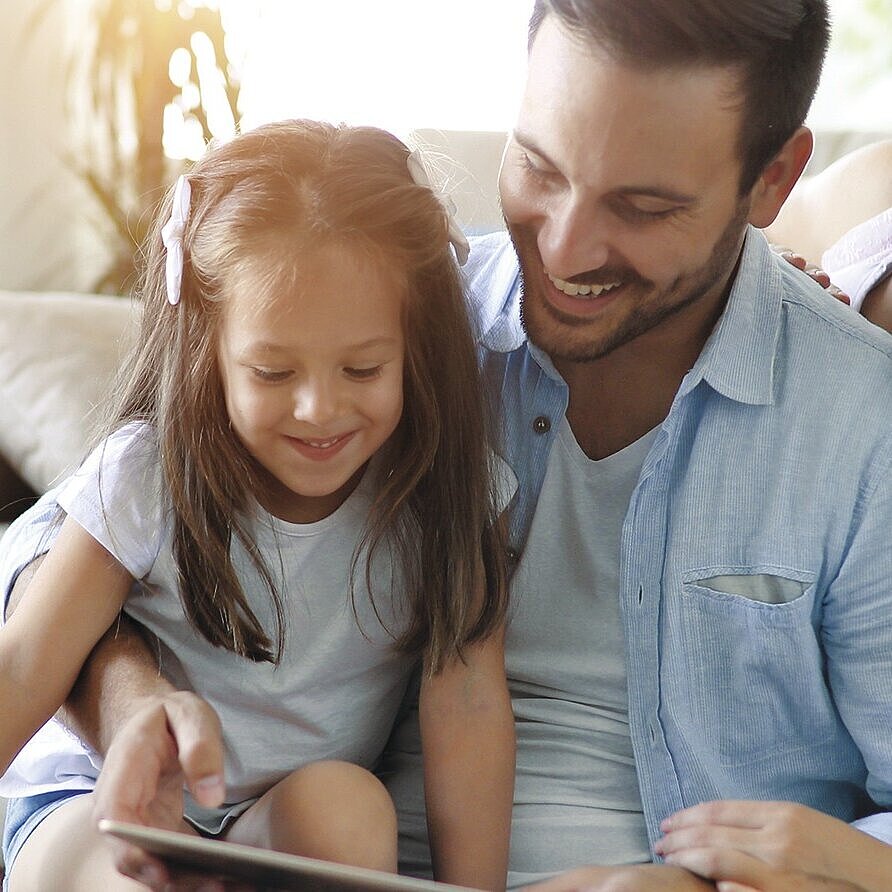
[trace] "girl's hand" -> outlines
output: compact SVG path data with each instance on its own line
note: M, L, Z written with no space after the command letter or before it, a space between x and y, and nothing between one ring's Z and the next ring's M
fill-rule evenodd
M771 250L796 268L803 271L835 298L846 305L851 303L850 297L838 287L831 282L828 274L819 267L809 264L805 257L789 248L780 245L770 244Z
M892 848L839 820L801 805L783 802L720 801L701 804L670 816L660 825L665 835L654 848L668 863L682 866L703 876L726 883L718 885L722 892L736 892L746 888L776 892L800 889L855 889L876 892L889 888L889 878L892 874Z
M144 706L137 710L116 735L107 753L95 792L94 820L104 818L172 830L183 830L183 789L185 784L199 804L208 807L220 806L224 798L222 736L218 717L206 702L192 693L182 691L147 699ZM156 889L162 889L172 879L164 865L138 848L113 837L108 837L118 871Z

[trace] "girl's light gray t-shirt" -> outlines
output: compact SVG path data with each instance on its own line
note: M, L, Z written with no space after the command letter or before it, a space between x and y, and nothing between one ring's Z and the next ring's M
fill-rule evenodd
M392 648L393 638L405 629L408 608L387 548L371 568L379 621L365 585L366 560L361 556L355 575L355 595L351 598L351 561L373 498L370 473L338 510L318 523L292 525L258 509L251 519L258 546L280 590L286 613L285 649L279 666L254 662L211 645L187 623L179 598L168 497L162 484L157 444L149 426L129 424L98 448L79 471L49 495L139 579L124 609L158 637L163 673L178 687L202 693L221 718L226 751L227 804L256 798L300 765L319 759L342 759L372 769L386 741L414 664ZM63 787L91 787L98 761L95 754L87 754L63 731L52 723L22 752L3 781L10 796ZM234 544L231 555L248 601L265 630L275 629L269 592L241 545Z

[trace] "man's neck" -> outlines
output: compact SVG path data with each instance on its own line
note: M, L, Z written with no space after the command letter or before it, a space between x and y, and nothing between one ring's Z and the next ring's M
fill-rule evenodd
M599 460L617 452L634 442L665 419L683 379L696 362L726 303L728 286L716 297L701 301L635 339L593 362L580 363L557 360L554 365L567 383L570 393L567 417L577 443L590 459Z

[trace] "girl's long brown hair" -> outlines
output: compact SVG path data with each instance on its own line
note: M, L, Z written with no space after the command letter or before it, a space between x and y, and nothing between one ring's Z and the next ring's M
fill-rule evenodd
M410 606L409 626L394 641L402 652L423 657L430 672L462 653L463 646L492 634L504 617L507 597L502 534L496 519L489 450L490 413L483 393L474 338L457 269L448 246L445 214L432 192L409 178L406 146L391 134L372 128L349 128L308 121L290 121L259 127L209 151L190 171L191 208L184 239L185 259L180 304L167 303L161 227L170 213L171 197L166 198L147 245L141 295L144 303L140 341L125 372L112 428L137 419L151 424L157 431L164 479L172 500L174 546L184 609L192 625L211 643L250 658L278 662L286 634L282 596L253 541L248 520L253 496L262 490L264 475L229 426L217 360L218 321L227 286L253 275L258 295L293 284L301 253L323 243L357 250L407 284L403 418L384 453L385 473L353 562L354 578L360 558L391 548L400 568ZM277 621L273 635L262 627L240 586L229 551L236 540L244 546L268 587Z

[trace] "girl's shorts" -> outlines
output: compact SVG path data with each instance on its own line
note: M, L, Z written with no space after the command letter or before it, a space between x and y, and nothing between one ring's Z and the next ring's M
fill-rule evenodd
M57 808L73 798L93 791L89 790L64 790L45 793L29 797L8 800L2 847L6 874L3 885L3 892L7 892L7 882L15 858L29 836L43 820ZM216 837L226 832L235 820L258 800L254 798L231 806L214 809L204 809L191 802L185 818L203 837Z
M63 790L44 793L29 797L8 800L3 836L2 847L5 869L5 875L3 883L3 892L7 892L9 876L15 859L22 846L36 827L50 814L66 802L91 790Z

